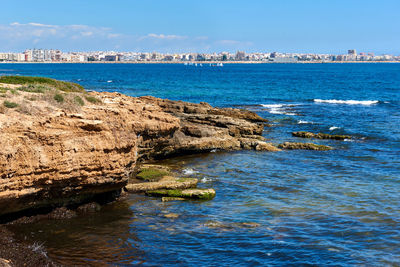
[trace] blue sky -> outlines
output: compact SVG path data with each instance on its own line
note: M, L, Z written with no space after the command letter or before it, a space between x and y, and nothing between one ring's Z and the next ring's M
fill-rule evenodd
M0 31L0 51L22 51L28 48L52 48L67 51L109 50L126 51L193 52L214 52L244 50L248 52L272 52L344 53L349 49L366 52L400 54L400 0L250 0L244 1L232 0L228 1L222 0L115 0L111 1L99 0L70 0L66 1L34 0L6 0L1 2Z

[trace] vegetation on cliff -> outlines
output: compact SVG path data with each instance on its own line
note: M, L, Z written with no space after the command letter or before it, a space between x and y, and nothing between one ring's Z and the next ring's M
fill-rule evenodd
M49 78L41 77L19 76L0 76L0 83L8 84L21 85L25 85L30 86L36 88L40 88L39 85L44 89L47 87L56 89L65 92L85 92L85 89L80 85L76 83L68 82L61 81Z
M42 107L50 108L50 112L56 108L61 108L72 111L76 111L86 104L99 104L101 101L97 98L88 94L81 85L75 83L55 80L54 79L39 77L11 76L0 76L0 98L4 98L3 103L0 108L0 113L4 113L9 109L15 109L15 111L32 115L39 114Z

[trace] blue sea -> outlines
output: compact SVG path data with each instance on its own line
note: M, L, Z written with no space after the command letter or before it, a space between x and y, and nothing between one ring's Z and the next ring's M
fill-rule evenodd
M316 143L335 147L333 151L298 151L264 152L253 151L221 152L181 157L162 161L178 173L200 179L199 187L213 187L218 193L213 201L162 202L158 199L135 194L106 206L98 213L62 221L49 221L14 227L20 238L42 245L48 255L58 263L69 265L83 264L87 265L202 266L280 266L284 265L385 266L400 266L400 64L350 64L235 64L213 67L206 64L197 67L177 64L0 64L0 75L26 75L43 76L79 83L89 90L100 91L115 91L134 96L152 95L157 97L194 102L204 101L219 107L236 107L251 110L270 121L271 127L266 127L263 135L273 143L288 141L304 142L309 141L290 136L292 131L307 131L350 135L354 137L345 141L325 140L311 140ZM164 216L171 213L178 214L177 218Z

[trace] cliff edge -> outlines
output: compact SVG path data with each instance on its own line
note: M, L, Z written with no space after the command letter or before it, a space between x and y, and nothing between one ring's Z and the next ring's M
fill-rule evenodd
M206 103L195 104L179 101L164 100L152 97L131 97L117 93L86 92L78 85L43 78L21 77L3 79L0 77L0 186L0 216L30 209L54 207L80 203L99 195L117 191L124 187L138 160L209 151L214 149L229 150L250 149L275 151L277 148L265 142L261 136L266 120L249 111L227 108L215 108Z

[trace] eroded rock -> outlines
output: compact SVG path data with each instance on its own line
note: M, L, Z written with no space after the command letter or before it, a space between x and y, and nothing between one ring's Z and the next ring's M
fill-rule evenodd
M173 197L188 198L205 200L209 200L214 198L216 194L216 193L214 189L200 189L195 189L173 190L159 190L147 191L146 194L150 196L165 197Z
M317 134L309 132L304 131L300 131L298 132L292 132L292 136L304 138L308 138L325 139L342 140L349 139L352 137L348 135L334 135L323 133L317 133Z
M328 150L332 150L333 148L329 146L322 145L318 145L313 143L305 143L289 142L285 142L283 143L278 145L278 148L283 149L294 150L294 149L313 150L324 151Z
M127 185L129 178L139 159L162 158L169 156L218 150L231 150L248 149L276 151L276 149L263 141L261 136L266 120L249 111L227 108L214 108L206 103L195 104L178 101L164 100L152 97L135 98L116 93L101 93L91 92L89 96L98 100L95 104L87 102L84 106L71 109L46 101L38 100L29 102L35 112L27 112L15 109L7 109L0 115L0 215L44 207L57 207L91 201L96 196L103 193L117 191ZM32 93L21 91L17 98L31 97ZM143 191L156 188L139 189L128 186L131 191ZM169 181L166 188L175 188ZM191 180L184 183L192 185L195 181Z

